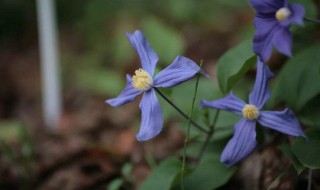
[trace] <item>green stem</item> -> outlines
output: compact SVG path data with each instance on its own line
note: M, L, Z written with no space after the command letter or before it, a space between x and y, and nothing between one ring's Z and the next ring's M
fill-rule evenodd
M187 114L186 114L179 108L170 100L157 88L154 88L159 95L173 107L176 111L182 115L185 119L190 120L191 124L195 127L201 131L205 133L209 132L204 128L188 117Z
M213 120L213 122L209 129L209 132L208 132L204 143L200 150L200 151L197 157L196 161L199 162L205 151L205 148L206 150L208 144L214 133L214 129L216 125L217 120L220 112L220 110L217 110Z
M184 141L183 156L182 164L181 175L181 189L184 190L184 176L185 172L187 148L187 144L189 140L190 127L192 122L192 116L194 108L194 106L197 94L198 86L200 77L200 73L198 73L197 76L195 88L193 99L192 98L192 103L190 113L188 119L188 126L186 136ZM201 59L200 66L200 70L202 67L203 61Z
M312 22L320 24L320 20L306 17L304 17L304 20L310 22Z
M309 169L308 178L308 185L307 190L311 190L312 188L312 169Z

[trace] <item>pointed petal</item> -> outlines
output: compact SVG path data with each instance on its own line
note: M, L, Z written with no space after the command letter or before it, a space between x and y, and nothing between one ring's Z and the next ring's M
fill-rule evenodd
M292 36L290 30L289 32L289 28L281 28L281 29L274 33L273 44L276 49L280 52L290 57L292 56L291 50L292 44Z
M132 80L130 76L131 75L127 75L127 83L125 88L120 94L120 95L115 98L106 100L106 104L107 103L114 107L119 106L120 106L129 102L133 101L141 92L134 88L131 83L132 81Z
M153 76L155 68L156 65L159 59L158 56L150 46L144 35L140 30L136 30L133 34L127 33L126 34L128 39L132 45L134 47L140 58L142 66L142 69L146 70L150 75L151 76Z
M192 78L193 76L199 72L200 68L198 65L191 60L185 57L181 56L177 56L173 63L163 70L158 73L154 79L153 83L155 87L172 87Z
M268 81L273 75L273 74L265 63L263 63L258 57L257 65L257 69L256 78L253 90L250 94L249 99L249 103L254 105L259 109L263 108L262 107L269 98L270 96L270 94L268 86Z
M248 156L255 148L257 144L256 139L256 132L255 130L256 122L252 120L248 120L244 118L242 118L234 127L234 133L233 137L229 141L223 151L221 158L221 162L225 163L228 167L230 167Z
M240 115L242 114L242 108L247 104L240 99L233 95L233 92L230 92L229 95L221 99L213 101L202 100L201 102L201 106L203 107L207 107L212 108L226 110L234 113Z
M273 14L279 9L285 5L285 0L250 0L250 2L251 6L255 9L257 13L266 14Z
M253 41L253 49L256 54L261 58L263 62L265 62L270 58L272 51L272 45L274 34L274 33L278 31L281 27L278 21L273 17L269 18L265 18L255 17L254 20L254 25L256 30L255 33Z
M140 103L140 106L142 117L141 125L140 130L136 137L138 141L146 141L154 137L159 134L163 126L162 111L162 110L155 93L153 88L151 90L144 92L144 93L143 97Z
M303 6L299 4L295 3L291 3L293 4L290 4L290 8L292 12L292 15L289 20L291 24L292 23L295 23L299 25L303 25L303 18L305 14L305 10Z
M258 120L259 123L264 126L288 135L293 136L301 136L306 137L303 131L299 122L292 111L290 109L286 109L282 111L261 111Z
M280 52L290 57L292 56L291 49L292 44L292 40L291 31L290 33L289 28L282 28L282 29L277 31L274 35L273 42L274 47Z

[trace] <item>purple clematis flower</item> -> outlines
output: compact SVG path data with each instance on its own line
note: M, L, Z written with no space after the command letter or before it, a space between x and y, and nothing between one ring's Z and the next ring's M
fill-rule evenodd
M272 47L274 47L280 52L288 56L291 56L292 37L291 33L289 29L291 24L294 23L301 25L303 24L303 19L305 11L303 7L299 4L295 3L289 4L287 0L250 0L250 3L256 11L256 15L254 19L254 23L256 30L254 37L253 44L253 49L256 54L265 62L270 58L272 51Z
M257 144L256 139L256 122L259 122L262 126L279 131L280 132L292 136L301 136L306 137L297 119L292 111L288 109L281 111L262 111L261 109L270 96L270 93L267 84L268 81L273 75L269 69L262 61L258 60L257 65L257 70L256 79L253 90L250 94L249 99L249 104L246 103L235 96L234 96L232 92L227 96L219 100L213 101L202 100L201 103L203 107L215 108L230 111L243 117L234 127L234 134L227 144L221 156L221 162L225 163L229 167L235 164L239 161L247 157L255 148Z
M162 110L157 98L154 88L163 87L167 88L175 86L191 78L200 71L200 67L190 59L182 56L177 56L173 62L173 63L153 77L156 65L158 61L158 56L150 46L142 32L137 30L132 34L127 33L127 37L130 42L137 52L141 60L142 68L135 71L135 75L131 76L127 74L127 83L125 88L118 97L111 99L105 101L112 106L119 106L125 104L134 100L139 94L144 93L139 106L142 114L142 120L140 130L136 137L140 141L145 141L150 139L159 134L163 126L162 114Z

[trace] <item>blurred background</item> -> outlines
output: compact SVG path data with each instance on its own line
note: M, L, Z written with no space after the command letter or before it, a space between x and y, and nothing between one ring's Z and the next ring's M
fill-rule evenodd
M143 143L137 142L135 136L140 126L140 111L138 107L139 99L131 103L115 109L103 102L107 99L117 96L125 86L125 73L131 74L141 66L138 56L126 38L125 33L140 29L146 36L152 47L159 55L158 69L166 67L178 55L184 55L199 63L203 58L206 71L215 79L214 70L217 59L229 48L246 39L251 39L254 31L252 23L254 13L247 0L228 1L224 0L204 0L200 2L196 0L67 0L55 0L56 9L61 72L59 73L62 89L63 110L57 129L49 132L43 122L41 84L41 71L37 24L36 2L32 0L0 0L0 141L1 145L0 166L0 189L136 189L150 173L154 165L165 158L178 155L184 140L184 130L181 123L185 126L186 122L162 101L166 126L158 137L153 140ZM166 92L182 108L187 111L191 101L191 97L180 96L187 93L186 84ZM201 97L210 99L221 95L212 93L209 89L218 89L216 82L203 79L201 84L210 86L201 92Z

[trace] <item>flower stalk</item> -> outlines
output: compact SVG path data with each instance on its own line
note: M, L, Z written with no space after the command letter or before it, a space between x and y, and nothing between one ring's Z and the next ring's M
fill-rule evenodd
M218 118L220 113L220 110L217 110L214 117L212 125L210 127L208 132L204 143L201 148L196 160L197 164L199 162L203 155L206 148L214 133L214 131L216 124Z
M195 127L201 131L205 133L208 133L208 131L203 127L198 124L193 120L186 115L188 114L186 114L178 107L168 98L157 88L154 88L159 95L168 103L180 114L186 119L188 120L190 119L191 124Z
M184 190L184 176L185 172L186 160L187 144L189 140L190 126L191 126L192 116L194 108L194 106L196 98L198 87L200 76L200 71L202 67L203 62L201 59L200 65L200 69L198 74L197 75L196 83L195 88L194 95L192 101L190 113L188 119L188 126L186 136L184 141L183 156L182 164L181 175L181 189Z
M320 24L320 20L312 18L304 17L303 19L306 21Z

